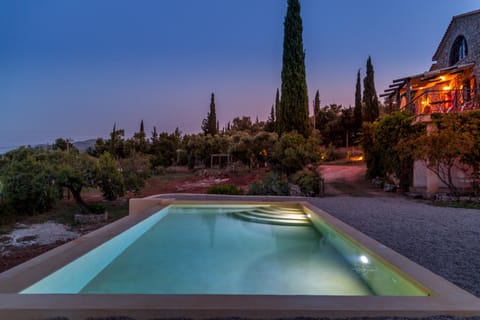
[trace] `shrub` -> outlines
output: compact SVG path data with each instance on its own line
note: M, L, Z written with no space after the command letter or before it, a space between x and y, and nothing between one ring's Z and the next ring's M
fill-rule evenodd
M239 188L234 185L212 185L207 191L208 194L215 194L234 195L243 195L243 190Z
M100 204L90 204L89 206L91 214L101 214L105 213L106 209L106 207L104 205Z
M306 140L300 134L295 131L283 134L282 136L275 144L272 155L272 163L275 170L289 175L309 164L318 162L321 157L320 140L316 137L311 137Z
M253 183L249 184L249 189L247 194L250 195L264 195L264 187L262 183L260 182L251 182Z
M290 194L289 190L288 181L285 176L281 176L275 173L268 173L263 177L262 182L255 182L249 185L249 189L248 194L251 195L270 195L287 196Z
M313 197L314 196L323 195L323 180L320 174L311 170L305 169L295 173L292 177L292 181L299 186L301 190L304 195Z

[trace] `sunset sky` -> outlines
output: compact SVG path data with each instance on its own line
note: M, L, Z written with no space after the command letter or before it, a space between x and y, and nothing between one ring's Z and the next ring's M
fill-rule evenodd
M160 131L173 131L177 126L185 133L199 132L202 120L208 112L211 92L215 92L217 115L221 127L236 116L244 115L265 120L274 101L276 88L280 87L283 29L287 0L67 0L3 0L0 4L0 147L51 142L58 137L80 140L107 136L114 123L130 135L144 119L148 136L154 125ZM453 15L479 9L479 0L406 0L400 1L378 0L301 0L309 100L313 100L316 89L320 90L322 105L335 103L347 106L353 104L356 73L360 67L363 73L368 55L372 56L375 72L377 93L382 93L392 79L425 71L430 67L433 54Z

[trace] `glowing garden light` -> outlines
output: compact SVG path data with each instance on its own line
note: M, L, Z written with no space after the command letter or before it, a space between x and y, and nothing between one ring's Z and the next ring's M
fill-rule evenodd
M361 263L362 262L364 264L368 264L369 262L369 260L367 256L363 255L359 257Z

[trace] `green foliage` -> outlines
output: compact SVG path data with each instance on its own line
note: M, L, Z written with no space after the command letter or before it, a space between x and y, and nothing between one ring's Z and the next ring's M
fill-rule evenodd
M288 179L284 176L272 172L267 174L263 176L262 182L255 182L249 185L248 195L267 195L288 196L289 192Z
M363 120L367 122L372 122L376 120L379 116L380 109L378 99L376 92L374 78L374 70L370 55L367 60L366 69L366 75L364 79L363 105L364 109L363 110Z
M202 125L202 130L205 135L209 134L212 135L216 135L218 132L217 121L216 117L215 100L214 93L211 94L210 110L208 114L207 113L207 118L203 120Z
M67 188L70 192L83 213L89 213L89 208L81 197L81 192L84 187L95 187L97 175L96 160L87 154L81 154L62 152L55 152L50 154L49 162L55 167L55 180L58 185L63 188Z
M432 119L441 130L445 128L450 129L460 134L460 136L465 136L468 142L472 144L468 151L462 154L461 158L461 162L473 168L473 172L480 172L480 110L471 112L452 114L433 114Z
M316 129L318 128L316 122L318 117L320 113L320 102L321 104L319 90L317 90L316 93L314 100L314 112L313 116L314 118L315 124L314 128Z
M48 161L48 151L44 150L21 147L21 148L11 151L2 157L2 164L0 170L0 179L2 186L1 198L2 206L0 214L5 215L14 213L20 215L30 215L50 209L60 196L60 191L56 183L56 173L53 167Z
M383 177L385 172L383 166L382 162L380 161L381 157L381 149L376 142L374 133L375 131L375 124L368 122L364 122L362 128L362 140L361 142L365 157L365 161L367 166L366 177L368 179L372 179L376 177Z
M296 172L292 177L292 182L298 185L304 195L312 197L322 195L323 193L323 180L321 176L318 172L312 170L306 169Z
M228 150L233 157L238 160L245 164L249 165L251 167L254 156L253 145L253 137L247 132L238 132L232 136L232 142Z
M275 112L274 105L272 105L269 117L265 125L264 130L268 132L274 132L275 130Z
M280 95L279 90L277 87L275 98L275 130L278 134L280 131L279 132L280 123L279 125L280 109Z
M355 91L355 95L354 116L354 121L355 131L357 132L361 130L362 122L363 122L362 111L362 104L361 87L361 83L360 70L358 70L357 75L356 86Z
M90 204L89 206L91 214L101 214L105 213L106 209L106 207L104 205L100 204Z
M139 154L135 154L128 158L122 159L119 161L120 165L121 174L123 178L123 182L125 190L136 193L139 193L144 186L146 181L150 176L150 172L148 160L143 155Z
M247 194L248 195L264 195L264 188L263 183L255 181L249 184L249 188Z
M57 140L56 138L54 145L51 147L55 150L59 150L64 151L76 150L78 153L78 149L75 147L73 145L69 139L58 138Z
M275 118L270 118L266 123L262 121L258 121L258 117L254 124L250 118L250 117L243 116L241 117L235 117L232 121L231 126L229 122L227 133L230 134L235 134L241 132L245 132L251 134L256 134L263 130L268 131L275 126ZM270 117L274 116L271 112Z
M410 137L402 142L399 146L399 150L402 154L407 155L417 160L423 160L428 168L448 187L453 196L461 193L455 184L453 174L453 169L458 168L467 173L469 170L473 169L473 173L477 172L480 164L480 159L478 155L480 143L480 113L476 112L471 113L453 114L438 114L432 115L433 126L427 134Z
M413 158L405 153L399 152L398 147L399 142L405 139L410 139L418 136L424 134L424 127L419 125L412 125L414 118L405 112L396 112L382 118L378 121L374 123L374 141L377 160L381 163L382 173L381 177L394 176L399 180L400 187L404 190L408 190L412 183L413 177Z
M326 162L333 161L337 160L337 156L335 146L331 143L330 143L322 154L322 155L321 159Z
M124 185L123 178L119 170L118 164L108 152L99 157L97 170L98 170L96 179L98 185L102 191L104 198L108 200L115 200L116 198L124 195Z
M156 128L154 128L154 132L152 134L150 146L150 164L151 168L155 171L159 167L166 167L170 166L176 162L177 154L177 150L181 149L181 140L180 133L178 130L174 133L170 134L166 132L162 132L159 136L156 132Z
M301 135L295 131L284 134L278 141L274 147L271 160L274 167L277 171L284 173L288 175L293 173L299 170L308 164L312 163L316 163L320 160L321 156L320 141L318 137L312 136L307 139L307 140Z
M208 194L215 194L234 195L243 195L243 190L239 188L234 185L212 185L207 191Z
M124 158L127 156L126 153L127 151L125 147L125 142L123 136L124 138L125 133L123 129L116 129L116 124L114 124L112 131L110 134L110 139L105 142L106 151L107 151L113 156L116 158ZM98 154L104 153L102 152L98 152Z
M144 123L142 119L141 121L139 131L134 133L133 138L127 141L126 140L127 146L127 148L129 152L143 153L147 153L149 147L148 143L144 129Z
M295 130L305 137L310 136L310 124L308 110L308 102L306 78L305 65L305 54L303 46L303 32L302 19L300 13L300 5L299 0L288 0L288 7L284 25L283 60L281 76L282 83L280 107L278 111L277 124L277 133L281 134Z
M191 160L193 165L198 161L203 163L206 167L210 167L211 163L211 154L224 154L228 152L229 146L231 142L230 136L222 135L217 135L213 136L209 134L207 135L194 135L186 136L184 140L186 150L188 155Z

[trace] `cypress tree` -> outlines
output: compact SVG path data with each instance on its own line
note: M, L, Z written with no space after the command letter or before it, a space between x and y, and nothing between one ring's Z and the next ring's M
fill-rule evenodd
M275 102L275 129L278 133L279 132L278 128L279 126L278 121L280 113L280 98L279 91L278 87L276 91Z
M216 114L215 105L215 100L214 93L211 94L210 110L207 115L207 118L203 120L202 125L202 129L204 133L205 134L209 134L214 135L218 133Z
M361 81L360 70L358 70L357 75L356 85L355 94L354 116L355 128L355 130L359 130L361 128L362 122L362 107L361 86Z
M277 119L278 126L277 130L280 134L284 132L295 130L306 137L310 134L310 126L308 110L308 102L306 78L305 63L305 55L302 36L303 31L302 20L300 13L300 5L299 0L288 0L288 6L284 24L283 63L281 77L282 81L281 92L281 97L279 115Z
M140 133L144 133L144 123L142 118L140 125Z
M273 104L272 104L270 113L269 117L266 122L264 128L265 131L270 132L274 132L275 130L275 109Z
M368 122L372 122L379 117L379 104L378 99L375 88L374 79L374 71L370 55L367 60L366 69L366 75L364 79L364 88L363 101L364 105L363 116L363 120Z
M317 116L319 115L320 111L320 99L319 90L317 90L316 93L314 101L314 128L316 129Z

